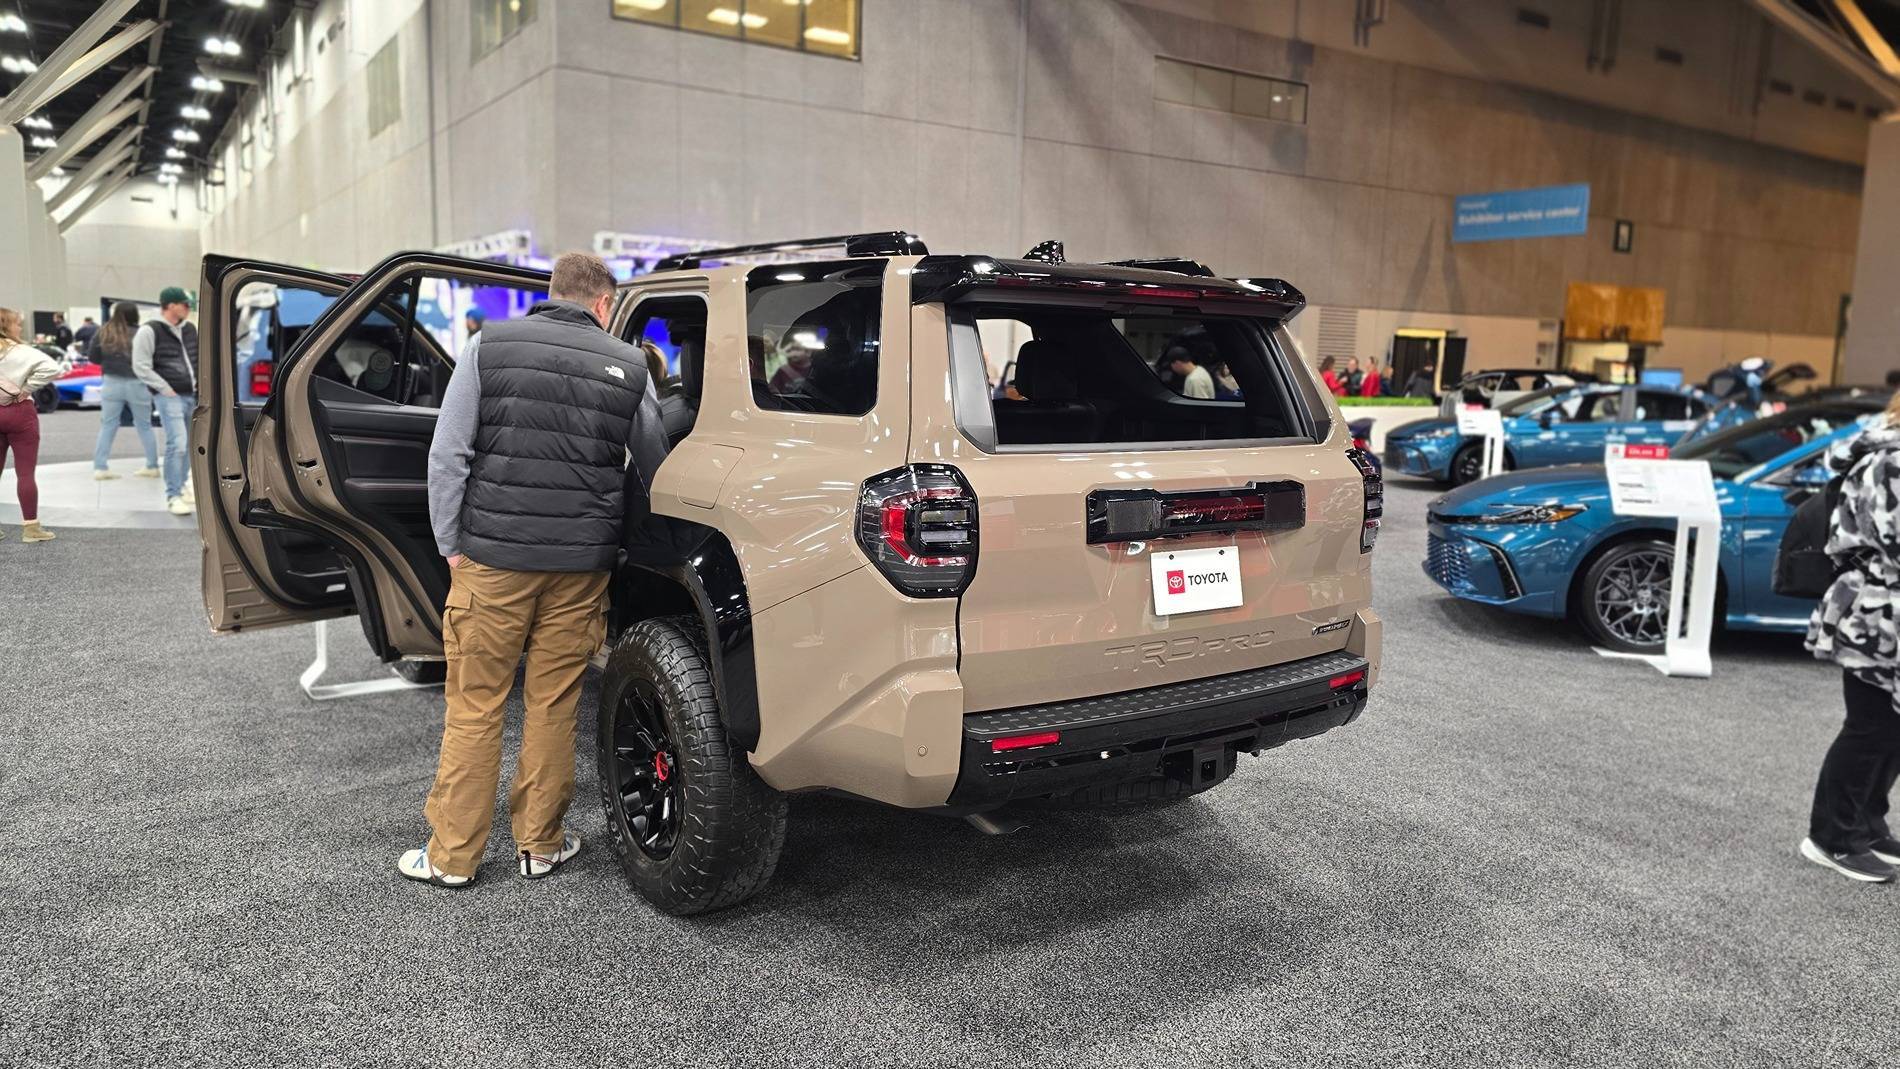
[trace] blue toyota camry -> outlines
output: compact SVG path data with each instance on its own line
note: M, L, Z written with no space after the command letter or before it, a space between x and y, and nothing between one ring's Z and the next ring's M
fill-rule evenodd
M1614 515L1604 470L1600 464L1556 467L1506 474L1452 490L1429 504L1426 572L1451 594L1525 615L1574 618L1596 644L1628 651L1654 652L1663 645L1675 532L1673 521ZM1796 633L1804 630L1814 602L1775 594L1770 583L1780 538L1797 504L1827 483L1826 450L1836 442L1859 432L1862 421L1885 407L1878 398L1847 398L1798 406L1680 447L1674 457L1709 462L1723 518L1717 615L1731 628Z
M1507 468L1522 469L1601 460L1606 443L1614 436L1632 444L1673 444L1712 408L1712 399L1696 387L1633 387L1594 383L1555 387L1522 395L1498 407L1504 428ZM1422 476L1458 486L1476 479L1482 471L1482 441L1461 436L1453 418L1433 418L1406 423L1386 434L1384 461L1386 472Z

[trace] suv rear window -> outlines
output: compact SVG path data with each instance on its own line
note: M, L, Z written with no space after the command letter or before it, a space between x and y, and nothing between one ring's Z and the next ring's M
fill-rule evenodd
M752 390L755 402L762 409L860 417L875 404L881 312L883 263L844 263L791 263L759 268L748 275L747 326Z
M977 300L950 306L952 356L959 421L975 443L986 448L1068 445L1128 447L1288 438L1304 434L1274 340L1272 319L1156 307L1137 311Z

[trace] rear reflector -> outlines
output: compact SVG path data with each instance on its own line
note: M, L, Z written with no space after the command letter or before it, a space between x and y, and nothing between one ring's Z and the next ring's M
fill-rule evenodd
M1306 512L1305 486L1300 482L1290 481L1257 482L1238 488L1162 492L1153 489L1095 490L1086 499L1087 539L1088 544L1120 543L1193 534L1256 530L1274 531L1297 529L1305 524Z
M1041 746L1056 743L1060 738L1060 732L1041 732L1000 738L991 741L991 751L997 753Z
M1364 681L1366 677L1366 670L1360 670L1332 678L1330 682L1330 687L1335 690L1353 686Z

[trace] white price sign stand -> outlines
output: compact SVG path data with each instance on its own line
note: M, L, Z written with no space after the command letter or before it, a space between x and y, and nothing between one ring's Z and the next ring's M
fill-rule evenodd
M1707 678L1713 673L1709 649L1712 627L1722 521L1711 473L1706 461L1615 459L1605 463L1614 513L1621 515L1676 519L1677 525L1663 655L1623 653L1597 648L1603 656L1644 660L1668 676Z
M1501 416L1497 410L1481 408L1461 408L1456 412L1457 428L1460 434L1467 437L1480 437L1484 440L1482 477L1487 478L1500 474L1504 471L1505 450Z

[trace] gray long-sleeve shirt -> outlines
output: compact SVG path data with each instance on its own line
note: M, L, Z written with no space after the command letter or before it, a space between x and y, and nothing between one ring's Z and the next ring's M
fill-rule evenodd
M480 387L479 364L479 333L469 339L444 394L429 453L428 466L428 502L432 528L439 552L446 558L461 553L461 512L479 424ZM652 390L646 390L631 426L628 444L628 491L637 487L645 494L667 450L658 401Z

